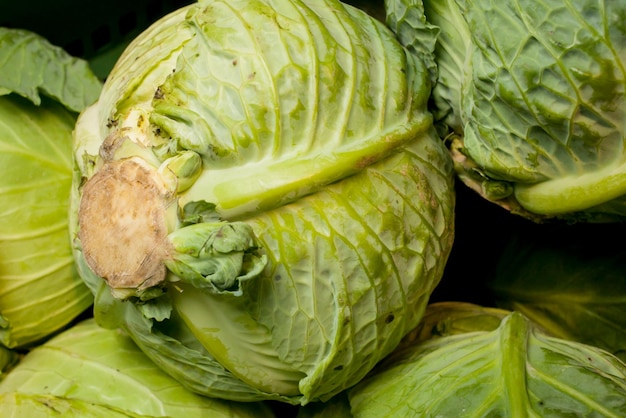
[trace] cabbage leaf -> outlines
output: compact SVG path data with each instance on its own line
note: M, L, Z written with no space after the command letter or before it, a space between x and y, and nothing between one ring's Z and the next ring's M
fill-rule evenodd
M579 225L542 225L536 228L527 228L514 231L509 242L495 263L494 275L487 280L487 287L491 292L497 305L507 309L519 311L553 335L601 347L626 361L626 318L624 311L626 304L626 275L625 250L606 237L619 236L623 233L623 225Z
M273 413L266 405L253 403L241 404L203 397L189 392L149 360L127 335L119 331L105 329L97 325L93 319L87 319L75 325L41 345L34 348L0 381L0 415L5 416L23 416L156 417L272 417Z
M87 61L70 55L60 47L53 45L44 38L34 32L18 29L0 27L0 95L14 93L24 97L37 106L41 104L41 95L45 96L63 105L73 112L79 112L97 100L102 84L89 67Z
M90 71L85 62L73 57L34 33L23 30L0 28L0 179L0 193L4 197L0 206L0 343L10 348L20 347L35 343L66 325L91 305L93 298L76 272L68 228L70 195L73 172L72 133L79 111L96 100L102 84Z

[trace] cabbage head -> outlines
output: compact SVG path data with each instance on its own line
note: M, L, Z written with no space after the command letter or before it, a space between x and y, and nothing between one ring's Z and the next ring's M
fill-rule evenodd
M542 224L532 228L524 228L514 232L496 260L492 277L487 282L487 289L492 295L498 307L519 311L555 336L601 347L626 362L626 248L606 238L612 236L622 236L626 231L626 225L604 224L554 224L548 225Z
M395 351L382 362L361 382L326 403L310 404L299 410L298 418L395 417L413 416L418 417L536 417L591 416L619 418L626 414L626 364L608 352L597 347L554 337L548 334L519 312L487 307L461 302L438 302L428 306L421 324L405 338Z
M91 317L76 324L28 352L23 358L0 382L0 415L4 417L94 417L110 418L123 417L175 417L198 418L208 416L218 418L271 418L273 414L267 405L256 403L238 403L208 398L189 392L155 365L134 343L129 337L119 330L108 330L98 326Z
M97 100L102 84L91 71L86 62L70 55L35 33L18 29L0 28L0 194L2 198L0 202L0 344L9 348L21 348L34 344L65 326L92 304L93 296L78 275L75 267L69 233L69 212L71 186L73 174L72 149L72 132L79 112Z
M178 10L156 22L128 46L109 75L97 103L81 114L75 130L75 173L72 226L77 264L95 297L94 318L104 327L125 329L148 356L192 391L210 396L245 401L271 399L297 404L328 398L357 382L418 323L430 295L440 279L453 242L454 175L451 157L436 134L427 105L431 86L425 64L400 45L390 29L361 10L333 0L205 0Z
M460 179L484 197L516 213L539 222L554 218L572 221L598 222L623 220L626 214L626 150L625 145L626 109L626 2L607 0L443 0L388 0L390 10L401 9L395 3L422 10L426 20L419 28L429 25L439 28L433 52L437 66L437 79L433 89L432 108L440 133L448 141ZM433 44L430 38L419 42L426 49ZM422 29L414 38L421 39Z

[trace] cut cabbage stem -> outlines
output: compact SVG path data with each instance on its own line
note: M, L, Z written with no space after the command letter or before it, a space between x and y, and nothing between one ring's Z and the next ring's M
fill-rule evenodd
M98 172L85 183L79 209L79 237L85 258L90 268L107 282L114 292L127 296L156 285L165 280L166 270L163 260L172 251L168 236L167 220L168 192L161 183L156 170L138 158L127 159L107 162Z
M626 162L619 165L611 165L595 171L575 176L569 176L529 185L519 184L515 186L515 198L525 209L536 214L555 215L579 212L615 199L626 194Z

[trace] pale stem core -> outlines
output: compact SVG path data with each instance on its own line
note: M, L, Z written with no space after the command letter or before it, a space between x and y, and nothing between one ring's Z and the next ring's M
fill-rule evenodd
M156 170L139 160L133 158L106 162L103 167L86 182L83 188L79 211L79 237L85 258L91 269L114 289L136 289L140 290L157 285L165 280L166 270L163 260L170 254L171 246L167 238L166 210L168 201L168 194L162 183Z

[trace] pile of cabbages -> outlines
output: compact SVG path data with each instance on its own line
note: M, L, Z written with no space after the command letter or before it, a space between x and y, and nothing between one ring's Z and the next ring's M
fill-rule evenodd
M169 12L131 39L103 77L95 75L89 57L78 57L30 29L0 27L0 415L20 417L473 417L626 416L626 136L626 2L606 0L394 0L343 3L337 0L198 0Z

